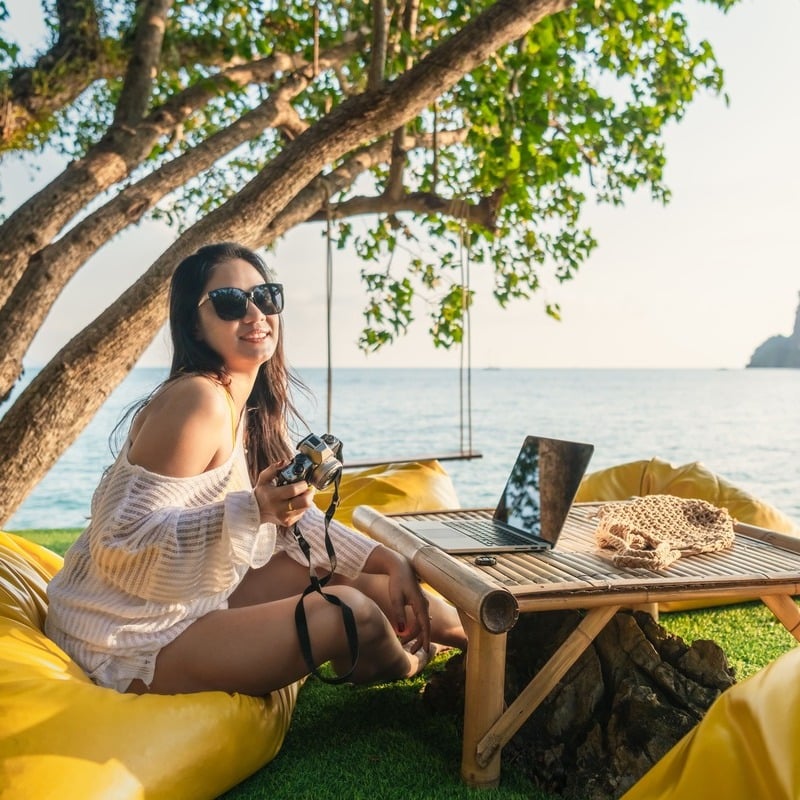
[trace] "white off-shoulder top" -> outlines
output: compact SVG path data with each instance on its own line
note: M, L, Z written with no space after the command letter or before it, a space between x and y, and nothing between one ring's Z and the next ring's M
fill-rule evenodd
M45 629L48 636L77 661L96 683L124 691L135 677L150 683L158 651L204 614L227 606L227 600L249 569L263 566L276 551L285 551L302 565L308 562L288 529L260 523L259 510L248 474L240 424L232 454L225 463L196 477L178 478L155 474L128 461L128 443L105 473L92 499L90 524L66 553L63 569L49 582L49 608ZM358 575L376 543L333 520L329 529L337 554L337 572L349 578ZM311 548L313 565L324 570L329 567L324 541L324 514L314 506L303 515L299 525Z

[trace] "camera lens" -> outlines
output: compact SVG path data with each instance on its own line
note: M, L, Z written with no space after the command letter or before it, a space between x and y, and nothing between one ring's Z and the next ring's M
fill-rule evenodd
M316 488L321 490L330 485L341 471L341 463L335 459L329 459L314 470L312 475L309 480Z

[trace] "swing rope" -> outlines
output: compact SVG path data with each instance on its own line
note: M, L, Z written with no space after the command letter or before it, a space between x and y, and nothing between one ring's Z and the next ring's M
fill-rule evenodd
M469 294L470 286L471 249L469 245L469 230L463 223L461 227L460 246L461 296L462 304L462 338L459 359L460 413L460 447L462 455L472 454L472 410L471 351L471 326ZM465 415L468 440L465 446ZM465 351L466 353L466 369L465 366Z
M459 453L421 456L389 459L393 462L403 462L461 460L481 457L480 453L473 451L472 428L472 383L470 305L469 298L471 255L468 229L462 224L460 240L460 267L462 311L462 338L459 355ZM331 205L329 196L326 202L326 298L327 380L327 431L332 431L333 371L332 344L333 266L333 242ZM379 461L362 460L348 463L347 467L367 467L387 463L387 458Z
M332 431L332 405L333 383L332 352L332 312L333 278L332 231L332 217L329 196L326 203L326 322L327 358L327 408L326 419L328 432Z

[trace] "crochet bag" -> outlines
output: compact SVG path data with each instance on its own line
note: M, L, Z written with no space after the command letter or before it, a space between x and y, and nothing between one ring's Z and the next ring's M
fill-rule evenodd
M599 523L595 533L596 542L603 550L612 552L612 562L619 567L643 567L657 570L666 568L682 556L719 551L732 547L734 540L733 520L726 509L717 507L703 500L679 498L671 495L648 495L626 502L604 504L597 512Z

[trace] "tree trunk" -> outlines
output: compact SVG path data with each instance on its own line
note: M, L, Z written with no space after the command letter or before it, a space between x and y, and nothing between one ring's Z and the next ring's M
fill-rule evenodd
M166 316L166 289L171 273L180 260L206 242L232 238L249 247L260 245L259 237L302 190L326 167L356 147L401 126L503 45L524 35L536 22L571 5L572 0L499 0L394 82L377 91L350 98L286 146L284 150L237 195L189 229L148 269L146 273L93 323L71 341L35 379L0 422L0 452L4 457L4 468L0 473L0 525L4 523L89 421L107 395L119 384L145 350Z
M36 334L66 285L85 263L106 243L122 230L136 223L165 196L212 166L215 162L242 144L255 138L266 129L285 123L286 113L282 109L308 85L310 77L293 71L269 98L234 122L187 152L166 163L137 182L123 189L104 205L87 216L56 241L34 252L0 310L0 403L7 398L21 374L23 358ZM321 56L320 63L326 68L339 63L350 54L360 40L359 36L348 36L343 44L332 48ZM21 265L25 260L24 253L15 253ZM281 64L284 59L274 58L270 63ZM30 297L36 297L36 303L30 303ZM5 236L8 232L6 228L0 228ZM52 184L43 193L50 191Z
M0 494L0 517L3 525L22 502L32 486L52 467L60 455L77 437L116 386L124 379L163 322L164 295L154 294L151 301L140 306L127 295L115 303L115 315L105 314L88 329L87 346L82 346L79 338L68 345L35 377L0 422L0 452L5 453ZM59 520L52 519L52 527L59 527ZM135 305L137 312L134 319L132 313ZM126 320L126 309L132 316Z
M618 612L503 750L504 764L513 763L543 790L563 797L584 800L606 800L621 796L700 720L714 700L735 681L723 651L712 641L696 641L690 646L668 632L644 612ZM579 623L582 615L576 611L557 611L523 616L507 637L506 702L511 702ZM444 671L433 676L425 689L424 698L435 710L460 714L463 709L464 683L464 659L459 653L449 660Z

